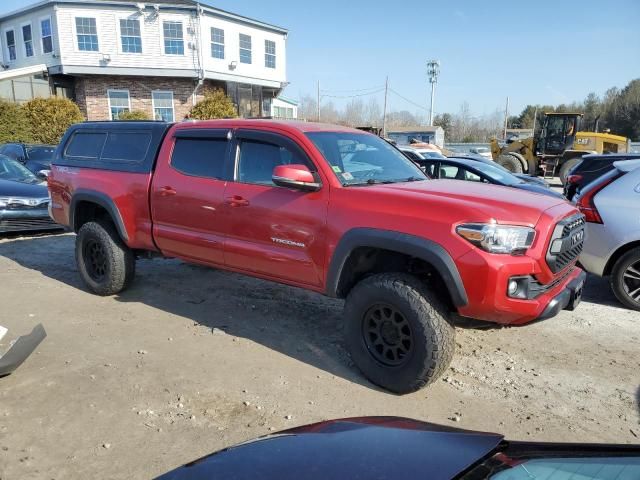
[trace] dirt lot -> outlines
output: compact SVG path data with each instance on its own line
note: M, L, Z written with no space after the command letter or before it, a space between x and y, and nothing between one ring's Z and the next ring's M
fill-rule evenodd
M522 328L482 331L458 330L458 352L449 372L434 386L409 396L394 396L372 386L353 368L341 344L341 303L302 291L219 271L190 266L174 260L140 261L137 279L132 289L117 297L101 298L87 293L79 282L73 258L73 234L0 239L0 323L11 329L0 348L3 352L13 336L28 332L38 322L44 323L49 335L37 351L15 374L0 380L0 479L56 478L147 478L217 449L276 430L331 418L367 415L401 415L465 428L499 431L514 439L636 443L640 441L640 314L619 308L605 281L590 278L583 303L575 313L565 312L555 319Z

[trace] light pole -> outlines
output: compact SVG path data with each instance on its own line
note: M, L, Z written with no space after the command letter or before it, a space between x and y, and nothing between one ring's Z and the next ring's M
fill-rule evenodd
M438 78L440 71L440 62L437 60L432 60L427 63L427 72L431 86L431 98L429 116L429 125L433 127L434 106L435 92L435 88Z

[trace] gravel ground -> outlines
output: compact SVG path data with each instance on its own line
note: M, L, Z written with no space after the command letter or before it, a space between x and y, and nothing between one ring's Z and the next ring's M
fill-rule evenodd
M574 312L563 312L554 319L521 328L457 331L457 354L449 371L435 385L411 395L394 396L371 385L353 368L341 342L341 302L296 289L171 260L139 261L138 278L131 289L116 297L102 298L89 294L80 283L73 257L74 235L0 238L0 324L10 328L0 347L5 352L9 341L42 321L49 335L33 356L11 376L0 379L0 479L149 478L209 452L273 431L326 419L366 415L399 415L465 428L502 432L509 438L526 440L640 443L640 313L620 308L604 280L589 277L582 305Z

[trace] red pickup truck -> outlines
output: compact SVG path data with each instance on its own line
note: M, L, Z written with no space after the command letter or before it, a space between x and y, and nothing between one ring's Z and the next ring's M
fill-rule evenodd
M133 281L136 256L156 254L246 274L346 299L344 314L346 344L356 365L372 382L398 393L414 391L437 379L446 370L454 351L454 323L462 318L513 326L554 316L562 309L573 309L579 302L585 275L575 264L584 240L584 218L573 206L561 200L496 186L451 180L431 180L396 148L372 134L343 127L310 123L257 120L221 120L170 124L155 122L93 122L71 126L58 148L49 179L52 218L77 232L75 254L80 275L90 290L100 295L115 295Z

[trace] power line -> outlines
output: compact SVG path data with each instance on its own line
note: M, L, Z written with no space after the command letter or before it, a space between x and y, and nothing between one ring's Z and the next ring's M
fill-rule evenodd
M323 93L331 93L335 94L340 93L340 94L347 93L358 93L372 90L376 90L383 89L385 85L380 85L382 86L377 86L368 88L364 88L348 90L332 90L330 89L322 90Z
M389 91L390 91L405 101L423 110L428 111L428 109L424 106L417 103L405 97L389 87Z
M371 92L352 95L330 95L322 94L321 97L324 98L329 98L344 99L360 97L378 94L384 91L384 87L383 87L379 89Z

